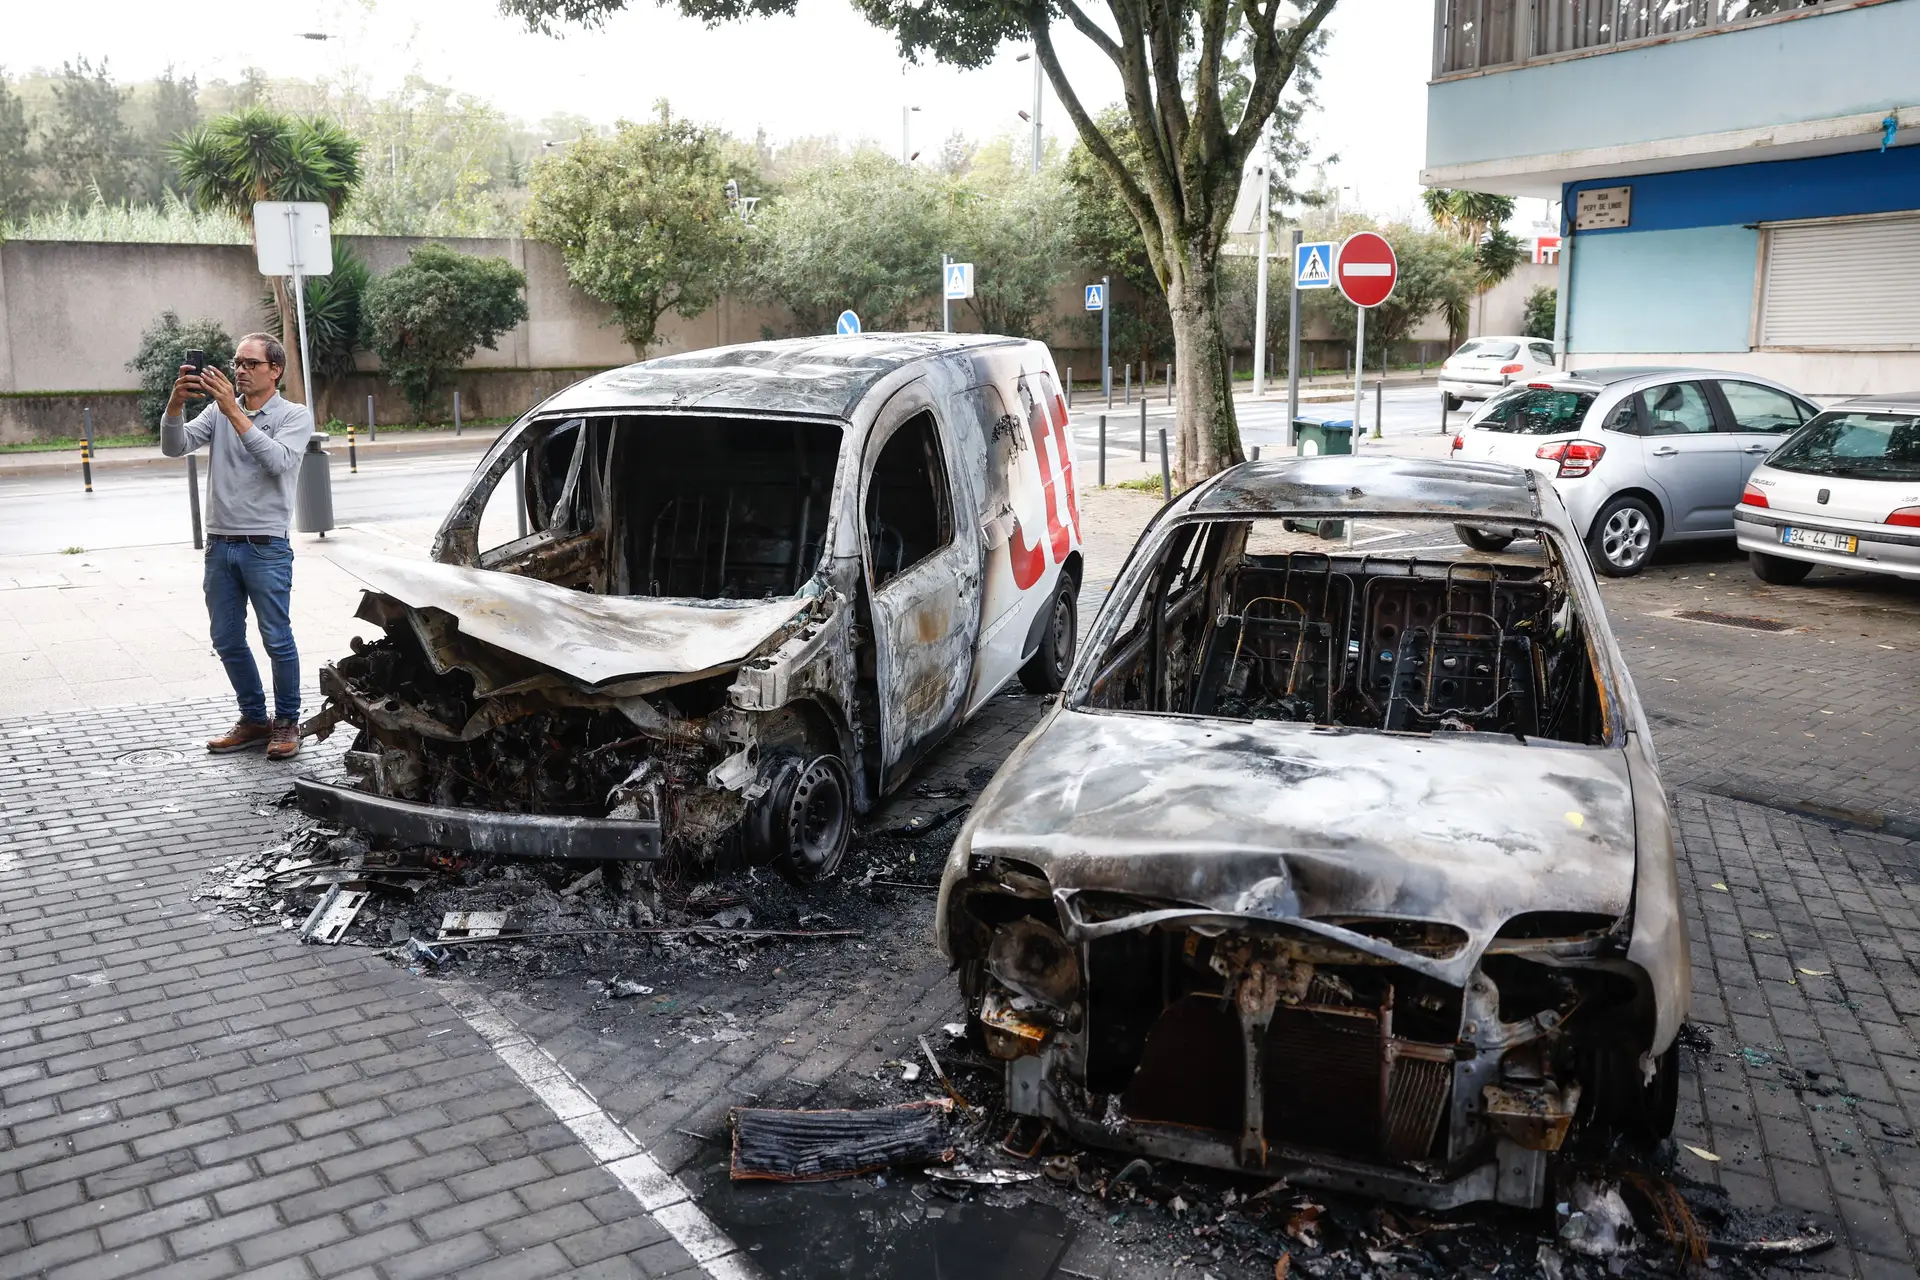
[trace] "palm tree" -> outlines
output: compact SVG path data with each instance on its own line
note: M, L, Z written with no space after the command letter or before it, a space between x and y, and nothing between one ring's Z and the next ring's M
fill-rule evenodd
M1511 275L1525 258L1524 246L1504 228L1514 213L1515 203L1512 197L1477 191L1429 188L1421 195L1426 212L1438 229L1473 247L1475 290L1484 314L1484 295ZM1464 305L1447 308L1450 344L1458 347L1470 320L1470 309Z
M183 187L195 207L226 209L243 219L253 239L252 209L256 201L304 201L324 203L332 215L353 193L362 178L359 141L330 121L302 120L256 104L218 118L176 140L169 149ZM290 397L303 398L296 315L285 278L274 277L272 287L288 361L284 376Z
M1483 334L1485 296L1493 288L1507 280L1529 256L1525 245L1502 226L1496 225L1474 247L1475 290L1480 300L1481 323Z

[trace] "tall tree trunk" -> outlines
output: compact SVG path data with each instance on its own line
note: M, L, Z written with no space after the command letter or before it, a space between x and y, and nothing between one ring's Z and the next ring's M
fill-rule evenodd
M299 330L296 306L288 277L274 276L272 280L277 310L280 317L281 341L287 357L282 379L284 398L295 403L305 403L303 371L299 341Z
M1219 308L1217 267L1206 254L1189 247L1180 258L1168 255L1173 277L1167 290L1174 338L1177 393L1177 452L1171 461L1176 489L1183 489L1243 460Z

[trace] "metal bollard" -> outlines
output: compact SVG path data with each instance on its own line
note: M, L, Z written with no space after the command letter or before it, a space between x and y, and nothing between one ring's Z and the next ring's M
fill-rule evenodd
M1069 365L1066 370L1066 406L1071 411L1073 402L1073 368Z
M1131 405L1131 381L1132 363L1128 362L1123 368L1123 405Z
M1102 488L1106 486L1107 448L1107 415L1101 413L1099 417L1098 440L1099 444L1098 467L1098 486Z
M1235 356L1230 350L1228 353L1228 380L1229 384L1228 391L1230 397L1233 393L1235 378Z
M461 417L460 394L456 389L452 395L452 400L454 433L457 438L461 433Z
M83 476L85 491L88 495L93 492L91 470L92 440L92 420L90 406L83 406L83 428L82 451Z
M1260 460L1261 454L1261 446L1256 444L1252 446L1250 460L1256 462Z
M1165 387L1165 403L1169 405L1173 403L1172 363L1170 362L1165 365L1166 374Z
M1144 464L1147 460L1147 435L1146 420L1143 406L1140 422L1139 443L1139 461Z
M357 450L355 436L355 428L353 424L348 423L350 474L357 474Z
M1383 378L1376 383L1376 411L1372 439L1382 439L1382 421L1385 379Z
M375 441L377 437L374 404L374 396L370 394L367 398L367 421L370 442Z
M1168 447L1167 436L1165 429L1159 429L1158 436L1161 475L1163 488L1163 501L1170 501L1172 496L1168 455Z
M1443 390L1439 395L1439 402L1441 410L1439 431L1442 435L1446 434L1448 427L1447 395Z
M1110 365L1106 369L1106 375L1104 380L1106 401L1106 407L1110 409L1113 407L1112 385Z
M204 546L197 468L197 456L190 452L186 457L192 539L194 549L201 550Z

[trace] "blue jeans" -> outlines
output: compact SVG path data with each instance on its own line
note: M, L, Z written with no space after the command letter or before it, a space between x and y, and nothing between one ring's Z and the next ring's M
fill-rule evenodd
M289 615L293 557L289 540L278 536L263 544L210 538L205 559L204 588L213 647L223 663L237 698L242 719L261 724L267 720L265 696L256 664L246 638L246 609L251 602L261 640L271 663L276 718L297 720L300 712L300 667Z

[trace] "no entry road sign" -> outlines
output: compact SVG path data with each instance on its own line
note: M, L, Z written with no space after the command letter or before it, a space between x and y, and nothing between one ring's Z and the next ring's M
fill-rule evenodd
M1335 257L1335 279L1338 287L1349 301L1362 308L1376 307L1389 296L1397 279L1397 260L1391 247L1384 238L1373 232L1361 232L1348 237L1340 246Z

